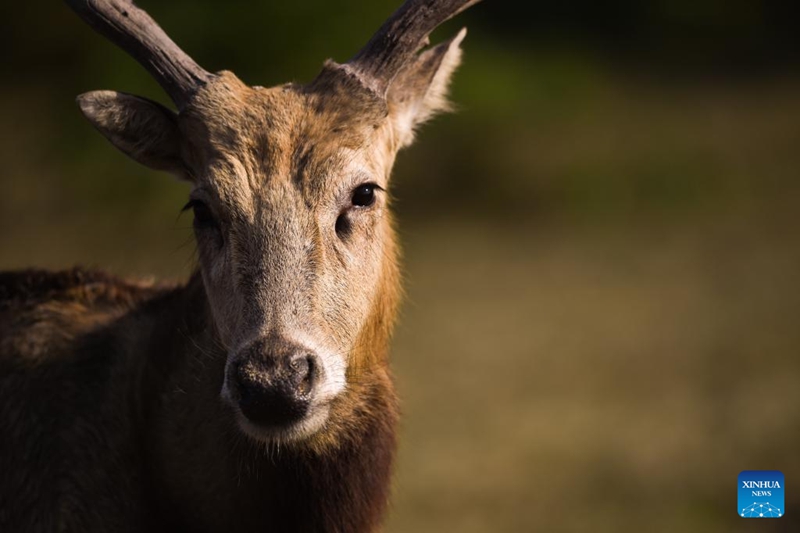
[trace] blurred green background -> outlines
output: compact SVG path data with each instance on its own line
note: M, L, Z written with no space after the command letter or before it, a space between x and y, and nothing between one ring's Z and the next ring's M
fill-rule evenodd
M394 365L404 403L401 450L388 532L649 531L800 531L800 96L798 3L749 0L701 0L520 2L487 0L435 33L437 41L468 25L465 60L452 89L459 113L437 119L399 159L392 187L400 220L408 293L394 347ZM91 89L117 89L167 101L154 82L131 60L94 34L60 3L6 2L1 9L4 64L0 94L0 267L92 265L135 276L186 277L194 264L189 216L178 217L188 186L131 163L96 134L78 113L72 97ZM310 0L295 2L184 0L141 0L144 6L205 69L232 69L247 83L264 85L312 79L326 57L345 61L362 45L399 0ZM780 469L787 476L787 515L780 520L748 521L736 516L736 476L743 469Z

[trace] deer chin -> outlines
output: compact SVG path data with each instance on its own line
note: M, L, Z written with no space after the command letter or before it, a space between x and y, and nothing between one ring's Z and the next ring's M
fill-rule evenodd
M329 418L330 408L329 404L322 404L312 408L304 418L286 426L264 426L250 421L239 409L235 407L235 416L238 429L248 437L263 444L300 442L312 437L324 428Z

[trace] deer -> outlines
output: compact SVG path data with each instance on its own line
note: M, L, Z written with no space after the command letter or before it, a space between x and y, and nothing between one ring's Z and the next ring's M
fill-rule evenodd
M92 91L76 98L86 119L121 152L149 168L167 172L188 183L198 261L187 281L178 283L123 279L99 270L20 270L0 273L0 531L181 531L368 532L380 529L389 501L399 408L387 353L401 295L399 255L389 197L390 174L398 151L412 143L417 127L448 107L447 88L460 59L465 29L446 42L431 47L428 36L435 28L479 0L407 0L347 63L328 60L313 82L266 88L246 85L228 70L210 74L178 47L146 12L127 0L65 0L81 19L140 63L170 97L175 110L143 97L112 91Z

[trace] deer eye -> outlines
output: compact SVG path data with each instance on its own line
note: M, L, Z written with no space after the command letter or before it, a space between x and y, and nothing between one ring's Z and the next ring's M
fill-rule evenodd
M183 211L190 209L192 209L194 214L194 225L198 228L212 228L217 227L217 223L211 210L206 203L199 200L193 199L183 207Z
M378 186L371 184L364 184L357 187L353 192L351 201L354 206L359 207L370 207L375 201L375 190Z

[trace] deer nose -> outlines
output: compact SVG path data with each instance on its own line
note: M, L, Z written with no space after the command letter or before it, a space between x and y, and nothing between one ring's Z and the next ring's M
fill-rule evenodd
M257 425L271 427L284 427L303 419L309 411L313 389L318 377L318 367L317 356L297 349L294 353L281 355L271 354L245 357L233 367L232 380L238 393L238 405L241 412L248 420Z

